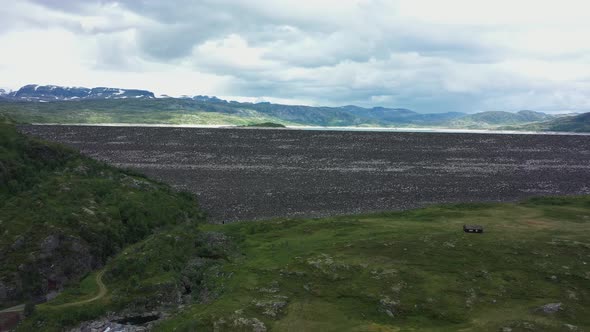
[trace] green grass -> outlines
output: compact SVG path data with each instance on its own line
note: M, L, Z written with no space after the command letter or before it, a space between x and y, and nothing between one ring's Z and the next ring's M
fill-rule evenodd
M63 292L55 299L50 302L50 307L57 306L82 300L91 298L97 294L99 290L98 286L95 280L97 273L98 272L94 272L89 274L81 280L79 284L68 288Z
M567 331L566 323L585 329L590 323L590 197L541 197L514 204L495 204L491 203L443 205L409 211L317 219L285 219L217 225L202 224L192 229L183 224L174 230L163 231L125 249L107 264L104 281L109 289L108 295L99 301L66 310L57 305L87 299L97 292L90 275L77 287L70 288L53 301L38 307L36 313L20 327L24 332L42 325L46 331L58 331L83 320L96 318L110 311L118 312L134 308L156 308L173 314L155 327L155 331L193 331L198 330L251 331L258 320L270 331L496 331L508 326L514 331ZM180 307L176 304L161 307L157 303L167 303L166 294L175 294L184 276L190 277L194 294L200 289L210 295L205 303L195 297ZM203 234L224 234L233 241L230 246L212 246L203 239ZM535 310L546 303L563 303L563 310L555 314L541 314ZM484 234L464 234L461 228L464 223L484 225ZM207 259L210 264L197 269L191 268L190 261Z
M229 323L239 317L260 319L272 331L497 331L503 327L512 327L514 331L520 331L530 324L543 331L563 331L565 324L590 327L590 197L535 199L518 204L486 204L443 206L398 213L308 220L279 220L214 226L204 224L203 229L225 232L239 242L242 255L223 266L225 273L233 276L226 281L224 294L213 303L193 305L159 325L157 330L190 331L199 328L210 329L216 321L219 327L231 330L237 328ZM254 301L284 301L274 296L286 296L288 305L274 317L264 314L264 307L257 307ZM564 310L554 315L544 315L534 312L535 308L551 302L563 302ZM485 225L485 234L464 234L461 227L465 222ZM387 308L393 312L393 318L386 313ZM226 325L218 323L223 318Z
M178 293L179 282L185 275L194 277L193 284L214 294L205 304L190 300L181 311L176 304L166 308L174 314L157 326L156 331L188 331L217 329L221 331L248 330L256 317L271 331L495 331L510 326L515 331L525 331L531 327L544 331L564 331L564 323L584 327L590 326L590 267L590 197L547 197L531 199L518 204L464 204L437 206L412 211L318 219L299 220L283 219L222 225L202 225L192 230L182 225L175 230L161 232L125 249L107 264L105 281L110 293L101 301L66 310L60 309L57 305L86 299L97 292L90 275L79 286L69 289L52 302L39 306L36 314L23 325L22 330L40 325L48 331L57 331L82 320L96 318L109 311L117 312L126 308L158 308L154 303L166 303L165 295ZM231 238L236 248L217 248L205 245L201 236L211 232L221 232ZM563 311L545 316L535 311L542 304L563 302ZM464 223L482 224L486 229L484 234L464 234L461 229ZM214 257L213 263L197 271L187 269L191 260ZM272 302L285 304L273 312Z

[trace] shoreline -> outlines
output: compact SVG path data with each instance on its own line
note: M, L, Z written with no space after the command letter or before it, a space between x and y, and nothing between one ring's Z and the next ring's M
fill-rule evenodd
M447 128L425 127L407 128L409 127L360 127L338 126L286 126L285 128L269 127L246 127L239 125L216 125L194 124L156 124L134 123L31 123L31 125L40 126L46 125L49 126L83 126L126 127L145 127L192 128L215 129L235 129L254 130L258 129L267 130L298 130L321 131L344 131L367 132L388 132L411 133L452 133L475 134L495 134L518 135L557 135L580 136L590 136L590 133L576 132L535 131L502 130L486 129L467 129Z

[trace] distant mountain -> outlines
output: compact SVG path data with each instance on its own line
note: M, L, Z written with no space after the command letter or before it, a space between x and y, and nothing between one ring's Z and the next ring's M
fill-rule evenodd
M211 124L232 124L243 125L251 123L270 122L293 125L335 126L433 127L487 129L514 128L548 122L558 117L539 112L524 110L515 113L500 111L484 112L473 114L454 112L423 114L408 109L379 107L367 108L351 105L336 107L319 107L275 104L268 102L253 103L247 102L227 101L214 96L199 95L191 96L186 95L176 98L165 95L156 98L151 91L100 87L93 88L28 85L11 92L0 89L0 112L4 108L6 112L16 120L26 122L113 122ZM21 103L28 100L33 103Z
M516 125L542 121L546 121L555 117L544 113L526 110L515 113L500 111L490 111L467 115L450 121L448 124L453 127L490 127L499 126Z
M516 113L518 121L519 120L525 122L529 122L546 121L554 118L556 117L545 113L528 110L522 110Z
M198 95L191 98L196 101L207 102L226 103L228 102L215 96L209 97L211 96Z
M156 98L152 92L144 90L124 89L101 87L92 88L76 87L64 87L52 85L48 85L44 86L31 84L21 87L19 90L4 94L3 97L14 100L33 101L48 101L71 100L94 99L116 99L139 98Z
M590 113L584 113L579 115L569 116L564 116L547 121L534 123L519 127L514 129L526 130L539 131L549 131L572 132L590 132ZM513 129L512 127L507 129Z

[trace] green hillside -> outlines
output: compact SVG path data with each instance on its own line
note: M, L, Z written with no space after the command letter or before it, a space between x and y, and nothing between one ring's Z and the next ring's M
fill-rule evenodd
M128 171L122 171L82 156L71 149L22 136L5 118L0 125L0 235L0 255L1 259L0 278L0 307L41 298L47 294L78 281L87 273L101 266L111 257L125 247L149 236L154 230L187 223L192 225L204 219L193 197L189 194L175 193L167 186L148 179L141 175Z
M524 110L516 113L513 113L501 111L491 111L478 113L465 116L449 121L448 123L451 127L472 128L492 128L500 126L517 125L545 121L554 118L551 116L543 113Z
M431 114L421 114L405 109L393 109L380 107L364 108L354 106L334 107L318 107L285 105L266 103L245 103L166 98L167 99L138 99L65 101L47 102L0 102L0 113L8 115L20 122L31 123L127 123L160 124L229 125L248 125L254 123L274 123L284 125L347 126L398 126L406 127L423 126L469 128L495 128L499 126L517 125L548 120L551 116L542 113L530 111L521 111L517 113L501 112L486 112L469 115L455 112Z
M531 127L546 131L554 131L577 132L590 132L590 113L586 113L578 115L559 118L548 122L539 123Z
M0 101L0 114L5 114L21 123L86 123L91 124L102 123L216 125L231 125L246 126L258 123L272 123L282 125L410 127L428 127L474 129L498 129L531 130L542 129L554 122L555 127L565 131L575 130L580 131L587 131L587 127L577 124L569 124L554 116L539 112L525 110L514 113L501 111L483 112L469 115L455 112L424 114L405 109L376 107L372 108L365 108L354 106L332 107L319 107L275 104L269 103L250 103L228 102L217 99L197 100L189 99L162 98L158 99L95 99L71 101L37 102L11 101Z
M0 114L5 114L20 122L29 123L90 123L132 123L155 124L231 125L245 125L255 122L272 122L288 124L292 122L249 109L219 104L180 99L169 99L131 100L94 100L47 102L43 103L35 102L0 102Z

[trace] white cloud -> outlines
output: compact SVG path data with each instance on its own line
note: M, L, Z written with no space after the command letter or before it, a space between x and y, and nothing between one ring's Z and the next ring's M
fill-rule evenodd
M561 109L590 111L590 45L585 41L590 33L589 2L580 0L547 1L543 0L497 1L471 0L326 0L304 1L227 0L177 1L152 0L90 1L84 2L39 0L17 1L0 0L0 85L15 88L26 83L43 83L90 86L100 85L151 89L158 94L204 94L228 96L241 100L267 100L298 103L338 105L354 103L367 106L381 105L412 108L421 111L470 111L531 108L548 111Z

